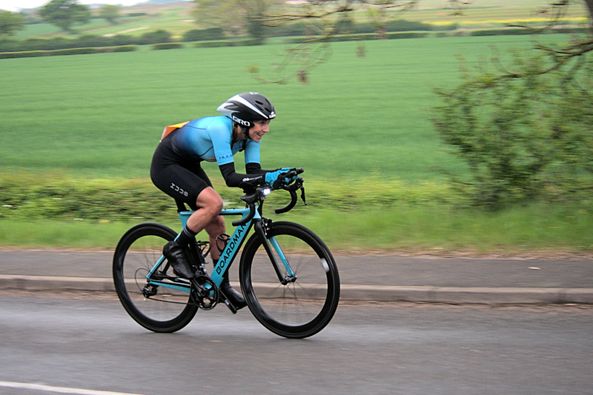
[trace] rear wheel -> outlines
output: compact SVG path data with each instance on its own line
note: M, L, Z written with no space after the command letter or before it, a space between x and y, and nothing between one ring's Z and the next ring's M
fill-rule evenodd
M241 257L240 278L241 286L249 308L258 321L274 333L289 338L304 338L318 333L330 322L337 308L339 301L340 286L338 270L330 251L325 245L313 232L298 224L286 222L278 222L270 225L265 242L256 231L248 241ZM280 269L280 278L275 269L271 257L277 262ZM270 253L266 251L266 240L268 244ZM287 268L282 261L289 263Z
M177 278L166 259L162 259L161 263L151 278L166 283L172 287L149 283L147 276L162 255L163 246L176 236L176 232L165 226L159 224L145 223L133 227L123 235L116 248L113 261L113 274L115 289L120 300L125 309L134 320L147 329L157 332L175 332L186 326L196 314L198 307L191 299L189 294L190 284L188 280Z

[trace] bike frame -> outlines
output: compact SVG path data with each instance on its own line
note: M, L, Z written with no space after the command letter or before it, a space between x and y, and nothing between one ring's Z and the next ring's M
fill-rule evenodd
M252 227L255 225L256 232L260 233L264 242L264 247L272 263L280 282L284 285L296 279L296 274L290 265L277 240L273 237L267 238L261 225L262 219L259 209L256 209L252 219L235 227L233 234L229 237L228 241L221 253L217 263L210 274L210 278L215 285L219 287L223 280L224 275L231 265L237 255ZM184 284L152 279L153 275L165 260L164 256L161 255L146 276L149 284L184 291L190 293L190 283ZM220 214L224 216L241 215L245 219L250 213L250 208L235 208L233 209L223 209ZM186 225L188 219L193 212L191 211L180 211L178 214L183 229ZM272 248L276 253L282 263L281 267L272 252Z

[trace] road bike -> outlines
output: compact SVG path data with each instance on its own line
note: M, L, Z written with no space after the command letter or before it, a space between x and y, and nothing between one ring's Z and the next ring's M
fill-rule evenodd
M239 265L239 283L249 309L258 321L275 334L289 338L305 338L316 334L329 324L339 304L340 283L337 265L329 249L319 237L307 228L294 222L274 221L263 216L264 200L273 190L265 184L240 198L247 207L222 209L221 216L243 216L233 223L234 233L217 238L216 247L204 241L193 242L187 252L196 275L194 279L190 280L176 276L170 263L162 254L162 248L169 241L177 237L178 233L166 226L156 223L142 223L131 228L121 238L115 250L113 261L113 276L116 292L125 310L140 325L154 332L171 333L184 328L194 317L199 310L210 310L223 301L234 314L236 310L219 288L223 278L243 245ZM293 169L288 176L293 182L280 188L289 192L291 200L286 206L275 210L278 215L294 208L298 200L297 193L300 189L302 201L306 204L303 180L299 175L303 169ZM211 248L219 248L221 252L218 262L208 274L205 259ZM182 230L191 214L182 202L176 201Z

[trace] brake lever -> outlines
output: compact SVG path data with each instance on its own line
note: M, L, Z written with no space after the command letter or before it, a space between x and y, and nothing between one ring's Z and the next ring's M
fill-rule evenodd
M300 188L301 190L301 200L302 200L304 205L306 206L307 205L305 193L305 189L303 185L302 184Z

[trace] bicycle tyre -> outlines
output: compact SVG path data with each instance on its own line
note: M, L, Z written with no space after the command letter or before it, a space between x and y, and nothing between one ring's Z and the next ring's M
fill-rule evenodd
M113 261L113 276L115 288L120 301L127 312L138 324L151 331L162 333L171 333L179 330L186 326L194 317L199 307L192 302L189 293L179 292L154 287L155 295L147 297L142 293L147 284L146 274L162 254L162 247L176 236L176 232L164 225L153 223L144 223L135 226L128 230L121 238L115 250Z
M287 338L305 338L316 334L328 325L336 311L339 303L340 283L337 266L330 251L320 238L304 226L290 222L277 222L271 224L267 232L267 239L274 238L279 244L296 274L296 281L283 285L280 281L266 252L261 236L256 232L250 237L242 253L239 270L241 287L250 311L261 324L274 333ZM275 254L278 261L279 257Z

